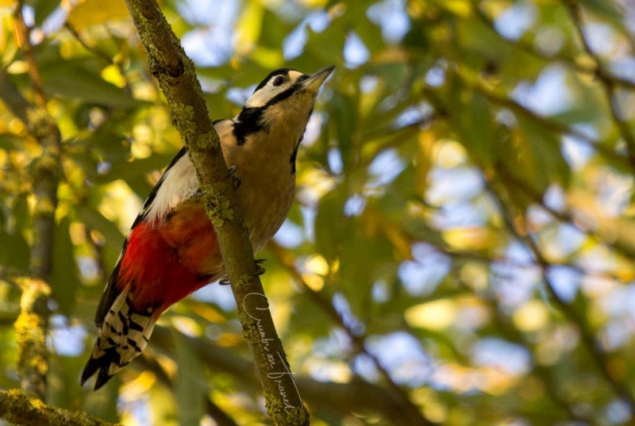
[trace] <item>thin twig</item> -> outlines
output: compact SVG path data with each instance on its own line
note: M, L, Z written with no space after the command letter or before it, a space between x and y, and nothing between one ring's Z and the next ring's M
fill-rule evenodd
M90 45L71 23L67 21L64 26L79 43L87 50L107 63L116 67L124 80L124 90L127 95L132 95L132 90L130 82L127 77L122 61L117 61L112 58L106 53L97 47Z
M30 40L30 28L26 25L23 14L23 9L24 7L23 0L18 0L15 11L16 15L16 20L19 31L17 32L18 36L19 44L25 54L28 65L28 70L32 87L34 92L35 104L42 108L46 108L46 97L44 93L41 76L40 76L33 52L33 47Z
M594 62L596 67L595 74L602 84L609 108L611 116L623 139L626 144L628 157L630 161L631 165L635 166L635 137L623 117L616 94L615 81L612 77L606 70L600 58L592 49L584 33L580 6L577 0L562 0L566 6L579 38L585 51Z

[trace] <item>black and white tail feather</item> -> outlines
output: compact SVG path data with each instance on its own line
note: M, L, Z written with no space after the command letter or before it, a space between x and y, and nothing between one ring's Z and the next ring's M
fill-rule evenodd
M98 371L97 379L95 385L95 390L99 389L109 381L111 377L128 364L145 349L152 333L156 320L152 315L152 308L142 312L134 311L131 307L128 291L124 291L118 295L105 317L102 325L91 356L82 373L81 380L82 385L93 375Z

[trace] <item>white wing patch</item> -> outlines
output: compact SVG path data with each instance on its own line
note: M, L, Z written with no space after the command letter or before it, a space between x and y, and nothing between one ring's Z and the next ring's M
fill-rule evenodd
M156 196L145 214L145 220L154 226L158 226L172 209L185 200L191 197L199 187L199 182L188 155L183 155L172 168L166 171L161 185L157 192Z

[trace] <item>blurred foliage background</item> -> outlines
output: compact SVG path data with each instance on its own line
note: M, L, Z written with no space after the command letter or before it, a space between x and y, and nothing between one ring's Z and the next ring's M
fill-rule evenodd
M404 424L399 415L414 405L425 421L451 425L620 425L634 422L635 232L633 196L635 163L635 3L631 0L385 0L379 1L163 0L161 7L197 66L212 119L233 117L259 81L274 68L294 67L308 74L333 63L338 68L324 90L306 133L298 164L298 197L288 220L261 257L267 259L264 280L275 321L315 425ZM91 317L131 222L163 169L183 143L172 126L161 93L146 68L145 58L123 0L26 0L23 9L49 110L62 132L63 145L51 303L49 403L131 425L268 424L229 287L209 285L164 314L144 358L135 362L99 393L79 387L79 375L96 335ZM17 36L14 1L0 0L0 184L0 389L19 387L15 366L16 348L13 324L19 310L19 289L10 276L28 273L33 201L31 168L41 149L23 122L6 108L14 86L26 99L33 99L27 61Z

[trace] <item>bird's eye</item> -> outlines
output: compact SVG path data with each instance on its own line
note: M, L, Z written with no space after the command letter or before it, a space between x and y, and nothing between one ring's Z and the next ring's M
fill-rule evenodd
M284 83L285 79L283 76L277 76L273 82L273 86L276 87L280 86Z

